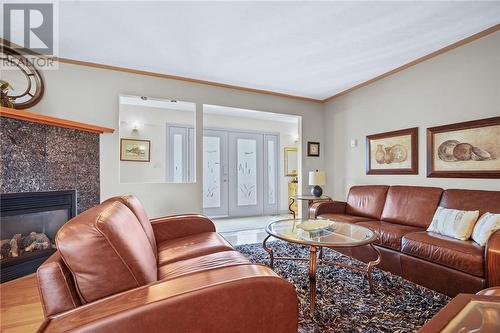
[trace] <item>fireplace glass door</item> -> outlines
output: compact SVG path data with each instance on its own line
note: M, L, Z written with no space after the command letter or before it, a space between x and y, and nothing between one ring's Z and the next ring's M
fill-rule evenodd
M76 207L75 198L75 191L64 191L25 193L1 194L2 201L0 222L1 252L0 260L1 270L1 283L35 272L40 264L56 251L55 238L58 231L68 220L75 216Z

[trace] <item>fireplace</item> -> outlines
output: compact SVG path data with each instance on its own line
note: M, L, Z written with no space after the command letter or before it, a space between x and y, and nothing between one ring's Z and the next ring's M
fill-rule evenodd
M0 258L1 273L0 277L1 283L33 273L55 250L55 236L61 226L76 215L76 190L65 190L64 191L34 192L0 194L1 203L0 208L1 260Z

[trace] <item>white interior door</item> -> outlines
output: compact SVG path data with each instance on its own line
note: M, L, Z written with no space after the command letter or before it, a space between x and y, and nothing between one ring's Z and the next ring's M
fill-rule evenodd
M279 137L276 135L266 135L263 136L264 140L263 146L264 150L264 167L263 206L264 214L269 215L278 214L279 208L279 181L278 177L279 173Z
M218 217L228 216L228 158L227 131L204 130L203 143L203 207L205 216Z
M263 215L263 134L231 132L228 134L229 164L229 216L242 216Z

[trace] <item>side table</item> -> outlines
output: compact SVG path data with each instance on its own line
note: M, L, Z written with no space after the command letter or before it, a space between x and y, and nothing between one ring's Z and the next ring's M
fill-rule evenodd
M296 218L296 214L294 210L291 208L293 204L297 201L308 201L308 209L314 202L323 201L330 201L332 197L326 196L322 196L318 197L311 195L295 195L290 197L291 201L289 205L289 211L293 216L294 220ZM308 219L309 215L309 214L308 210L307 212L302 214L304 219Z

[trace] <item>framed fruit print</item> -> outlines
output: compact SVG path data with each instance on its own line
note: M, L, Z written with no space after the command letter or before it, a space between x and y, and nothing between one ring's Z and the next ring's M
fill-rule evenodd
M418 174L418 127L388 132L370 135L366 137L366 175Z
M440 126L429 128L427 130L427 177L433 177L458 178L500 178L500 117L489 118Z

